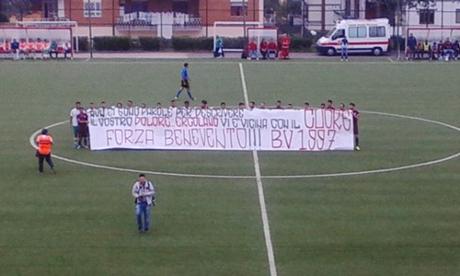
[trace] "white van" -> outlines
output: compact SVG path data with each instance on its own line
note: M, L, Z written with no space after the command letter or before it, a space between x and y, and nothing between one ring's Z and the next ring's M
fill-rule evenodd
M390 32L389 20L385 18L381 19L361 20L342 20L337 23L334 29L330 30L327 35L320 38L316 44L317 51L322 54L326 54L331 56L340 53L341 42L344 37L346 37L348 41L348 53L371 53L376 56L382 55L388 51Z

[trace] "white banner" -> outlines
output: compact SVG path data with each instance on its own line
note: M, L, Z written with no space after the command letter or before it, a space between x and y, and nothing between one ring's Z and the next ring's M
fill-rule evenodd
M352 115L350 111L329 110L320 109L300 110L256 109L252 110L240 109L196 109L174 108L139 108L109 108L104 111L95 111L89 113L90 121L89 126L91 146L91 150L116 149L152 149L175 150L255 150L278 151L316 151L339 150L354 150L353 125Z

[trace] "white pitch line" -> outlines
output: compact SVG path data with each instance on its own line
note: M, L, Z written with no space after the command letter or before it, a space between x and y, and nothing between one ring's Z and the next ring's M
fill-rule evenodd
M390 62L391 63L395 63L395 61L390 57L388 57L388 59Z
M277 276L277 272L275 259L270 230L265 198L263 186L260 169L258 154L256 150L252 151L254 161L254 165L256 180L258 191L259 202L262 220L268 260L270 275L273 276ZM246 108L249 104L249 101L246 82L244 73L243 64L239 63L240 74L241 78L242 86Z

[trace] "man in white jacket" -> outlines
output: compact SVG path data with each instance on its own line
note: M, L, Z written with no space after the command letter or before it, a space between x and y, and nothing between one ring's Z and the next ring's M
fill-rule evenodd
M135 199L135 203L136 207L135 209L138 227L139 233L143 233L149 231L151 212L151 207L155 205L155 189L153 184L151 181L147 180L144 174L140 174L138 180L134 184L132 188L132 194Z

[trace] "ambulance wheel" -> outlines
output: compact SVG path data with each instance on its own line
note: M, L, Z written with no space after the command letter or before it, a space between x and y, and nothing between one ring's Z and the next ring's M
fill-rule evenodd
M377 47L373 49L372 52L374 56L380 56L382 53L382 49Z
M326 52L328 56L332 56L336 55L336 50L333 48L328 48Z

